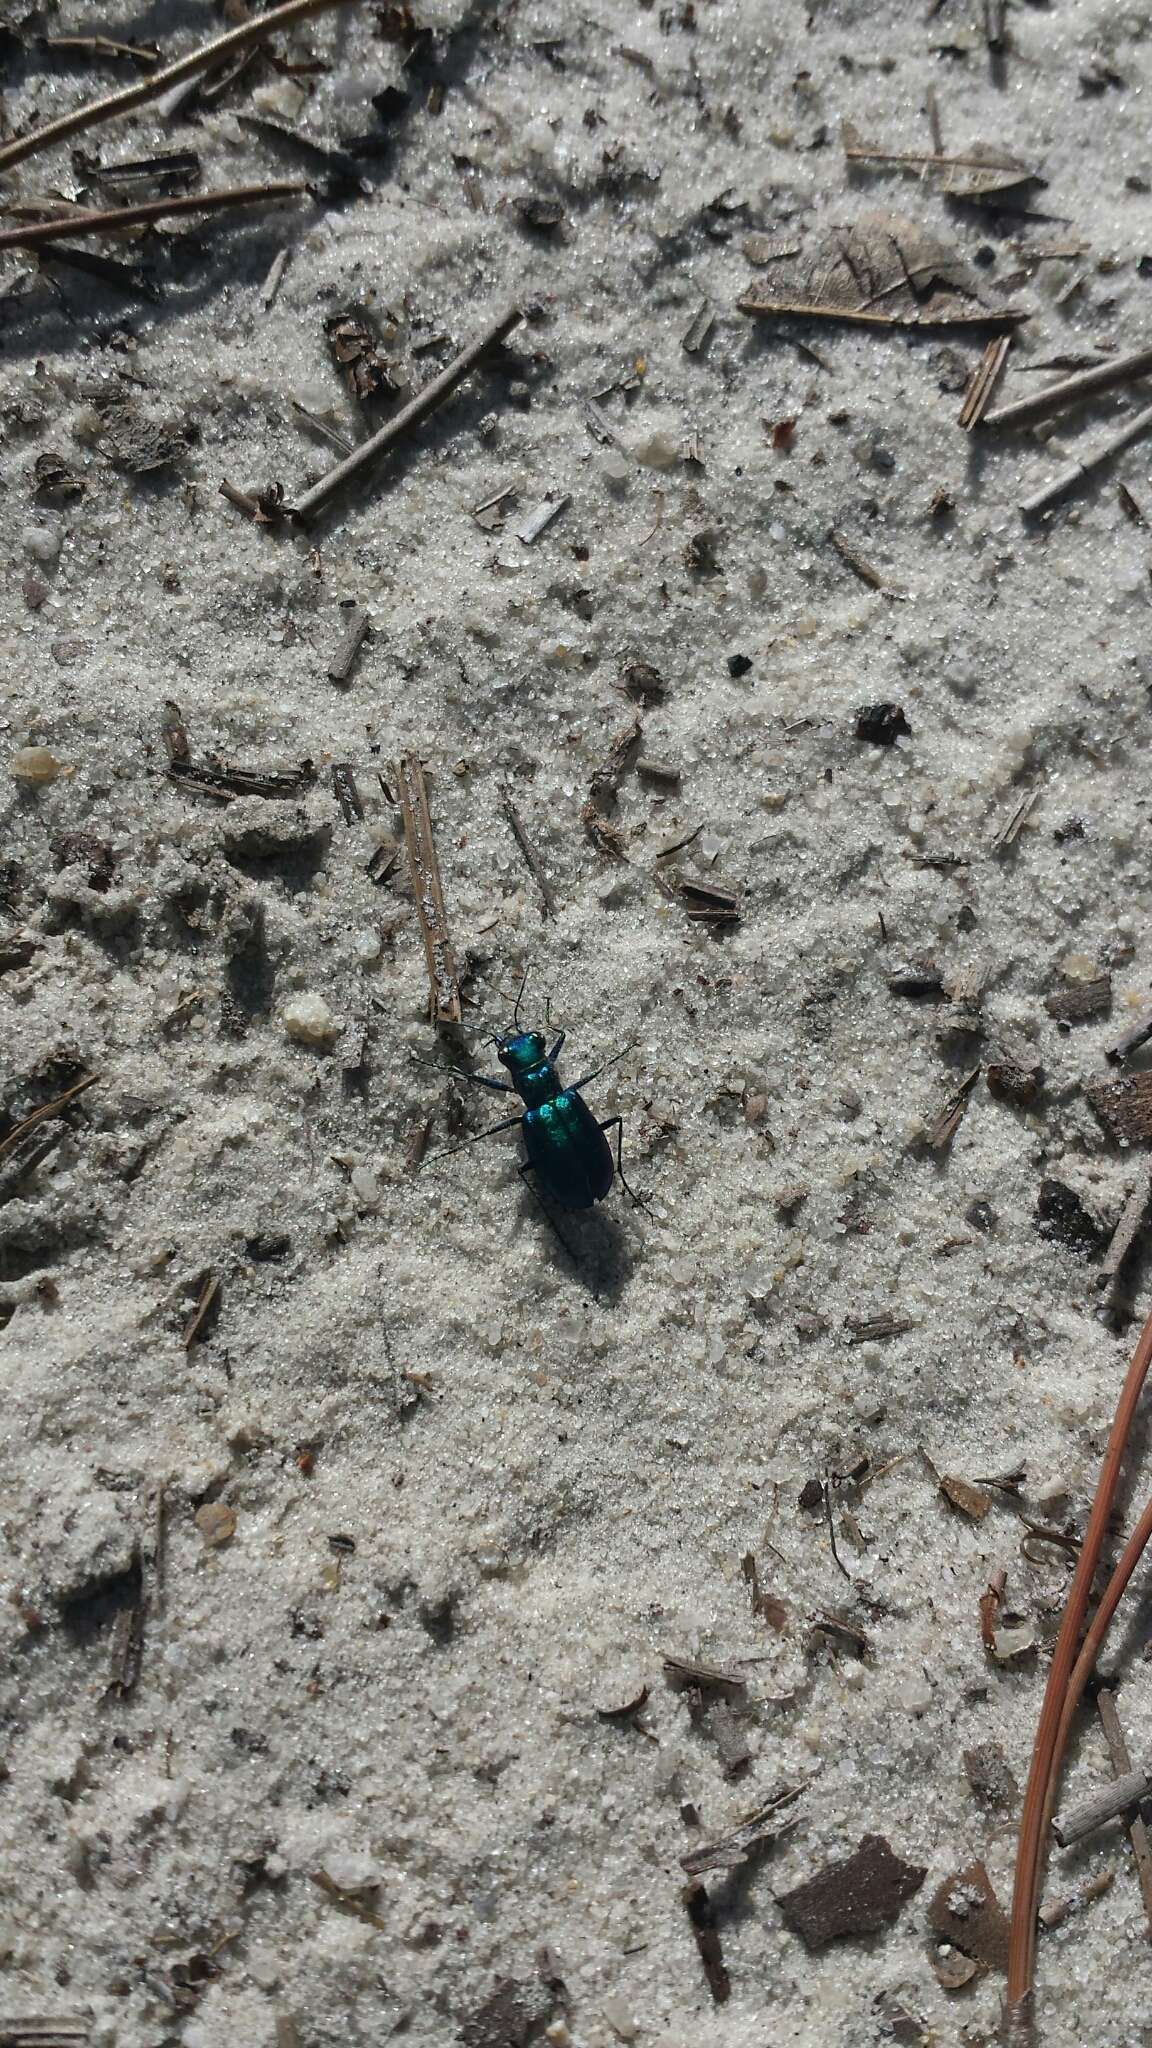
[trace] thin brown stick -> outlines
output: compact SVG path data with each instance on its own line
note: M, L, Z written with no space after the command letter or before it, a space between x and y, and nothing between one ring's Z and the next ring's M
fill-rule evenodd
M1077 1661L1076 1651L1118 1486L1123 1459L1143 1386L1152 1360L1152 1314L1144 1325L1121 1391L1080 1556L1069 1592L1049 1672L1031 1763L1019 1830L1009 1943L1007 2002L1010 2028L1024 2028L1029 2018L1034 1980L1037 1919L1043 1845L1058 1772L1071 1719L1098 1646L1127 1578L1107 1606L1126 1563L1129 1577L1140 1551L1133 1548L1142 1529L1145 1543L1152 1534L1152 1502L1147 1509L1106 1590Z
M17 1125L0 1144L0 1161L10 1155L30 1131L42 1122L58 1115L74 1100L99 1080L99 1074L89 1073L83 1075L53 1100L32 1112Z
M397 775L409 867L418 917L424 942L430 985L430 1016L436 1024L458 1023L463 1019L458 974L448 928L422 764L417 756L407 755L399 761Z
M1152 373L1152 346L1061 379L1037 392L1010 402L984 415L983 424L989 427L1026 425L1085 400Z
M185 79L214 66L235 51L275 33L308 16L326 11L337 5L350 4L350 0L286 0L284 4L239 25L136 84L86 104L0 147L0 173L49 147L156 98Z
M302 524L320 510L340 489L426 418L477 366L486 352L505 339L522 317L515 306L504 313L481 337L470 345L376 433L368 437L295 503L293 514Z
M555 898L539 857L529 839L519 815L508 791L503 789L500 793L501 806L520 851L540 891L545 916L556 917Z
M145 202L117 209L76 213L66 217L0 230L0 248L33 248L52 241L113 232L125 227L188 213L209 212L303 194L310 189L304 181L278 181L255 185L225 188L218 191Z

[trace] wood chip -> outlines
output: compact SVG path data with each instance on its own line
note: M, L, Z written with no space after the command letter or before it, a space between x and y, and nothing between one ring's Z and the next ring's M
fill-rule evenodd
M874 1834L865 1836L849 1858L830 1863L808 1881L776 1899L786 1923L811 1952L841 1938L871 1935L894 1922L905 1902L919 1890L927 1873L925 1867L904 1863L884 1837Z
M524 545L533 545L570 502L569 495L560 495L554 498L546 498L529 511L514 531L516 536Z
M1045 1008L1049 1016L1058 1021L1070 1023L1084 1021L1109 1014L1112 1003L1112 978L1106 974L1086 982L1070 983L1045 997Z
M913 1319L886 1312L870 1316L845 1318L845 1327L851 1344L869 1342L903 1334L918 1326Z
M682 337L681 346L689 355L698 353L704 348L715 322L715 314L706 302L701 307Z
M1115 1080L1097 1080L1085 1084L1085 1093L1092 1106L1112 1136L1121 1144L1140 1143L1152 1139L1152 1070Z

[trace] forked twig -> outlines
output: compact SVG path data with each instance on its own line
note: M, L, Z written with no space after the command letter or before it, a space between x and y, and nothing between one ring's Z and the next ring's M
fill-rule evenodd
M215 65L251 43L260 41L304 18L346 3L350 0L285 0L285 4L249 19L160 70L151 72L142 82L90 102L0 147L0 172L88 128L111 119L165 93L171 87Z

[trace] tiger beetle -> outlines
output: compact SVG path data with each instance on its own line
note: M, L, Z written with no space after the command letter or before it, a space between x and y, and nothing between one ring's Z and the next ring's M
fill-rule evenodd
M492 1040L500 1062L511 1078L506 1081L453 1068L462 1079L493 1091L518 1094L525 1106L521 1114L504 1120L449 1152L518 1126L521 1130L527 1156L518 1169L522 1178L534 1171L539 1187L557 1206L571 1210L588 1210L610 1193L615 1172L634 1206L647 1206L626 1181L622 1164L623 1117L618 1114L600 1123L579 1093L613 1062L609 1060L574 1084L562 1085L555 1066L566 1036L562 1031L549 1052L544 1034L522 1029L518 1018L524 983L515 1002L512 1028ZM605 1133L616 1129L615 1162Z

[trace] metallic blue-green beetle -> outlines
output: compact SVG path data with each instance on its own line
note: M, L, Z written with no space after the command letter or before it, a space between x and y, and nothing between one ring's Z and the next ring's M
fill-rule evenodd
M554 1066L566 1037L562 1031L549 1052L543 1034L523 1030L515 1020L512 1028L494 1040L498 1059L511 1078L507 1081L454 1069L466 1080L496 1092L517 1093L526 1107L520 1115L506 1119L478 1136L485 1137L520 1126L527 1156L519 1170L522 1176L534 1171L540 1190L561 1207L573 1210L590 1209L610 1192L615 1171L634 1205L644 1206L626 1180L621 1162L623 1119L619 1114L599 1123L579 1093L604 1070L602 1066L572 1085L563 1085ZM605 1133L614 1129L617 1133L615 1162Z

